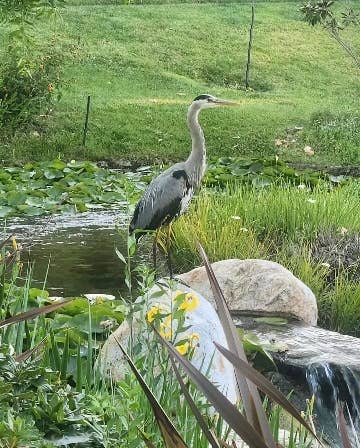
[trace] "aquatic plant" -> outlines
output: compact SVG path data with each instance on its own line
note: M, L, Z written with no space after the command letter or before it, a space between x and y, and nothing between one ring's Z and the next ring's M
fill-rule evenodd
M0 168L0 218L17 215L36 216L47 214L63 212L73 213L86 211L97 208L100 204L107 207L115 206L125 208L129 202L135 201L139 192L146 186L141 180L141 173L137 176L132 174L126 175L116 171L99 168L96 164L86 161L72 161L68 163L58 159L48 162L28 163L21 167L10 167Z

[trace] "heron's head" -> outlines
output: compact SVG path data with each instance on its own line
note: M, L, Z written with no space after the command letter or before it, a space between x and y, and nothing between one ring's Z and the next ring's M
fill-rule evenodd
M202 94L198 96L193 100L193 104L197 104L200 108L208 108L220 106L233 106L237 105L237 103L230 101L222 99L220 99L208 94Z

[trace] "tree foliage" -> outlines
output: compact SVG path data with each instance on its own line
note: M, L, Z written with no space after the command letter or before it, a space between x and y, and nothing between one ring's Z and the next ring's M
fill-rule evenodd
M351 26L360 27L360 18L358 13L351 8L349 8L337 14L334 12L333 7L335 3L335 0L312 0L304 4L300 9L303 14L306 21L313 26L320 24L328 32L331 37L335 39L338 43L353 60L359 70L360 70L360 58L358 54L350 43L344 39L342 31Z

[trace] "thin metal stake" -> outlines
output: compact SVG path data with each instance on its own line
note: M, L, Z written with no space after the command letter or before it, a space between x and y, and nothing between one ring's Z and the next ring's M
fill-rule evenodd
M87 98L87 102L86 113L85 122L83 132L83 137L82 144L85 148L86 139L87 135L89 118L90 108L90 98L91 100L90 94Z
M251 53L253 41L253 32L255 16L255 9L253 4L252 7L252 11L251 22L249 32L248 52L247 63L246 68L245 83L246 88L249 88L250 84L250 71L251 57Z

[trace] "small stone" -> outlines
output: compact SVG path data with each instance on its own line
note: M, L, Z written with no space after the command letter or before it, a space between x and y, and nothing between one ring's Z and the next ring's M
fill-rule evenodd
M309 156L313 156L315 153L315 152L312 147L309 146L305 146L304 151L305 155Z
M105 294L97 293L99 294L84 294L84 297L88 299L89 303L92 304L99 302L106 301L111 300L109 301L115 300L115 295Z
M48 299L50 301L55 302L63 300L65 298L58 296L49 296Z
M339 230L339 231L341 235L346 235L344 234L348 233L348 229L344 227L341 227Z

